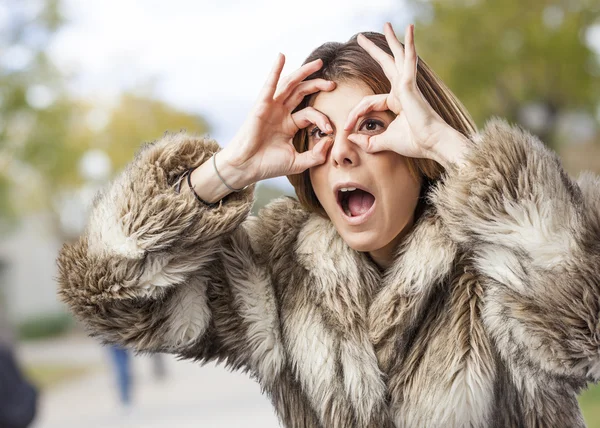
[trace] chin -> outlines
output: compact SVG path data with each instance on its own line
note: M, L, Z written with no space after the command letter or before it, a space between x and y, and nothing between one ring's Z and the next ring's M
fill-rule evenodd
M369 252L377 250L385 246L384 240L377 233L369 232L362 232L354 233L345 231L345 232L340 234L349 247L356 251L363 252Z

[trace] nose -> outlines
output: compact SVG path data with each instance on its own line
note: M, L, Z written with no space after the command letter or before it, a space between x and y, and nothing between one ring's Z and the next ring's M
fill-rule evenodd
M344 133L340 133L335 136L335 139L331 150L331 160L335 166L358 166L359 156L357 151L358 147L354 143L347 139L347 135Z

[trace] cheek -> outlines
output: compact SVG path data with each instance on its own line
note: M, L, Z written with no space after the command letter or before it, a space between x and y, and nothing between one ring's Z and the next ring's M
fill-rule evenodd
M386 171L381 175L389 177L389 180L383 183L383 192L389 205L393 205L397 210L400 206L407 210L411 206L417 203L420 192L421 182L411 174L407 160L403 158L401 159L394 159L394 162L390 162L386 165L381 165L380 171Z

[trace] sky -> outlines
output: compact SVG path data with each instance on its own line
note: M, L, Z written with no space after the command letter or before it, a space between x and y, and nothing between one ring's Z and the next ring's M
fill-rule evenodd
M224 147L235 135L253 104L279 51L286 55L285 76L297 69L312 50L327 41L344 41L359 31L383 31L383 24L388 21L402 29L410 20L406 7L399 0L304 0L295 2L270 0L241 1L237 0L200 1L184 0L64 0L64 12L69 22L59 33L51 47L51 55L62 70L73 75L70 88L77 94L110 104L121 91L152 87L151 94L179 108L203 115L211 125L211 135ZM288 185L284 177L273 182L278 185Z
M64 10L68 23L57 35L50 49L54 61L66 74L74 76L70 81L72 91L77 95L94 99L100 105L110 105L122 91L141 90L178 108L202 115L211 125L210 136L224 146L234 137L252 106L279 52L286 54L285 76L297 69L312 50L327 41L344 41L360 31L383 31L383 24L390 20L400 35L411 20L411 13L404 0L304 0L293 2L285 0L195 0L63 0ZM585 41L600 53L600 24L589 30ZM107 115L95 114L89 118L100 126ZM269 182L292 189L284 177Z

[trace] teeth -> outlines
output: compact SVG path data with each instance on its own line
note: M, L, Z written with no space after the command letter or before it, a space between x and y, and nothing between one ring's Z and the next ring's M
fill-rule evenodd
M353 217L349 209L347 201L345 197L342 197L341 203L342 209L347 216L349 217ZM349 187L345 188L341 188L338 190L344 193L354 191L358 188L355 187Z
M342 203L342 208L344 212L348 217L352 217L352 215L349 209L349 207L347 203Z

